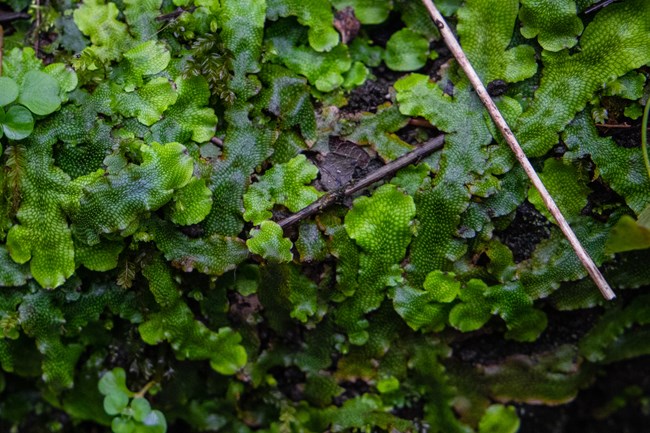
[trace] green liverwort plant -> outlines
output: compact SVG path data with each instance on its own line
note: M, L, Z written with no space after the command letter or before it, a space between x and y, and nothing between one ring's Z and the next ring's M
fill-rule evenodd
M106 413L112 417L111 428L114 433L164 433L168 430L164 414L158 410L152 410L150 403L144 396L147 389L137 393L131 392L126 385L126 372L119 367L105 373L99 381L98 386L100 393L104 395L103 406Z

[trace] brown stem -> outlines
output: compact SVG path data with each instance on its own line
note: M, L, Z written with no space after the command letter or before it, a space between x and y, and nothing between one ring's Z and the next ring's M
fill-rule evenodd
M133 398L143 398L152 386L153 386L157 383L155 380L151 380L146 384L145 385L141 390L134 394Z
M415 118L410 118L408 122L409 125L419 127L429 128L433 129L435 128L429 121L425 119Z
M533 185L539 193L546 207L554 218L561 230L576 253L579 259L605 298L609 300L615 298L615 294L597 267L576 236L537 174L517 140L515 136L488 93L480 78L472 66L456 38L443 17L434 4L432 0L422 0L439 31L445 43L467 76L470 82L499 130Z
M0 12L0 22L9 22L20 19L27 19L31 18L29 14L21 12Z
M286 228L302 220L312 216L320 212L334 203L342 197L349 196L393 174L402 168L414 163L433 152L439 150L443 147L444 135L440 135L426 142L421 146L403 155L397 159L389 163L365 177L344 187L326 194L310 205L290 216L277 222L282 228Z

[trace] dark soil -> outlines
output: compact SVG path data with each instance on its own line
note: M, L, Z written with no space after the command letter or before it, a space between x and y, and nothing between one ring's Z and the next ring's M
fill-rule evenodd
M515 264L530 258L538 243L550 236L550 230L551 224L530 202L526 201L517 208L515 217L511 224L503 231L494 233L513 253Z

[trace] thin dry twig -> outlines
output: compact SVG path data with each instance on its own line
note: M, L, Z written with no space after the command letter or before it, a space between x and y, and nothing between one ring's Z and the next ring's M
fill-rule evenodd
M431 0L422 0L442 36L444 41L464 71L482 102L487 109L491 117L507 142L532 183L539 193L546 207L554 218L585 268L605 298L609 300L615 298L615 294L595 264L578 239L535 171L508 125L488 93L480 78L472 66L457 40L441 14Z
M214 136L210 139L210 142L221 148L223 147L223 140L218 137Z
M594 125L597 127L608 129L628 129L632 127L633 126L626 123L620 124L598 124L598 123ZM646 130L650 129L650 128L646 128Z
M419 147L405 154L363 178L344 187L326 194L313 203L294 214L277 222L282 228L286 228L304 219L317 214L343 197L351 195L370 186L375 183L391 175L402 168L414 163L435 151L439 150L443 147L444 135L439 135L426 142Z

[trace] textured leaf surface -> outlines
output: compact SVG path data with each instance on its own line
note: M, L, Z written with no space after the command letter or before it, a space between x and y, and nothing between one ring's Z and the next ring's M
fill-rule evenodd
M641 152L637 149L626 148L618 145L610 138L600 137L591 119L584 113L580 113L567 129L564 140L575 158L587 155L595 162L598 168L598 172L602 178L610 187L624 198L629 207L633 209L635 213L640 214L648 204L648 191L650 191L650 181L644 166Z
M386 50L384 57L387 66L391 69L397 71L410 71L419 69L426 63L429 51L429 43L427 39L421 36L412 30L405 28L393 34L386 44Z
M393 5L392 0L332 0L332 4L339 10L350 6L354 11L355 15L362 24L379 24L385 21L388 17Z
M291 261L293 257L291 252L292 242L288 239L284 238L282 229L277 223L270 221L262 221L259 229L253 229L251 232L251 238L246 243L252 253L258 254L267 259L278 263Z
M174 190L179 189L188 184L192 177L193 167L193 160L187 155L184 147L177 143L162 144L154 143L150 146L144 144L140 148L143 160L140 165L131 164L116 173L110 173L87 186L81 198L80 208L74 219L74 230L78 237L91 245L99 242L100 234L134 231L140 219L148 212L157 210L172 198Z
M412 198L402 193L393 185L384 185L376 190L371 197L361 197L355 200L353 208L345 216L345 228L349 235L362 250L358 280L359 284L353 296L342 303L337 312L337 321L346 328L352 344L362 344L369 338L366 330L367 322L364 318L364 314L378 308L384 297L384 288L388 285L395 285L397 280L401 279L401 271L396 264L404 257L412 236L411 221L415 215L415 205Z
M194 270L209 275L218 276L233 268L247 258L248 252L243 241L237 238L227 237L216 234L199 238L191 238L177 231L172 225L157 221L150 226L150 231L157 246L164 254L166 259L171 261L173 265L188 273Z
M279 17L296 16L299 23L309 27L308 38L310 46L319 52L328 51L338 44L339 40L339 36L333 26L334 17L329 3L316 0L269 0L267 14L270 19L275 20Z
M302 45L306 33L299 27L287 22L279 22L266 30L266 37L271 49L286 66L293 71L306 77L319 91L330 92L343 84L344 78L342 74L349 70L352 65L346 45L337 45L328 52L317 52L310 46Z
M184 143L190 140L201 143L209 141L215 134L217 119L213 109L207 107L210 97L210 91L207 83L203 77L198 76L185 79L177 79L174 83L178 96L174 103L164 112L163 118L152 126L153 138L161 142L179 142Z
M538 37L539 44L546 50L556 52L566 48L570 48L577 44L577 37L581 34L584 27L581 20L577 15L577 8L574 0L551 1L547 0L523 0L521 9L519 13L519 17L523 25L521 29L522 36L529 38Z
M534 49L527 45L521 45L509 48L518 11L519 0L468 0L458 11L458 32L462 46L472 64L485 84L497 79L513 82L521 81L535 74L537 67L534 57Z
M295 157L285 164L277 164L261 176L258 182L252 185L244 196L244 205L246 209L244 216L246 220L258 224L264 220L269 218L273 215L270 211L274 204L280 204L286 206L291 212L297 212L313 202L322 194L313 187L305 185L312 182L318 174L318 169L301 154Z
M642 0L630 0L604 9L586 28L580 40L581 52L571 55L566 50L555 53L545 51L542 55L544 72L540 86L536 92L534 102L519 119L517 135L528 156L542 156L558 141L558 135L573 118L577 112L581 111L596 91L600 90L607 83L650 61L650 54L646 42L650 34L650 4Z
M191 311L184 302L178 301L171 306L149 316L147 320L139 326L139 332L144 342L151 345L159 344L163 340L169 341L178 358L195 360L208 359L213 369L221 374L232 375L245 364L247 356L244 348L239 344L241 337L229 328L222 328L215 332L211 331L202 323L195 320Z
M119 11L115 4L111 2L106 3L104 0L90 0L84 2L79 8L74 11L74 20L79 29L83 33L89 37L93 45L86 49L103 61L118 59L123 51L125 51L133 42L127 30L126 24L118 20Z

